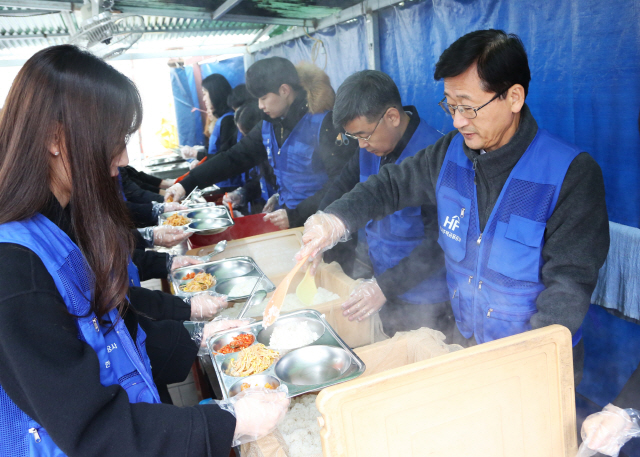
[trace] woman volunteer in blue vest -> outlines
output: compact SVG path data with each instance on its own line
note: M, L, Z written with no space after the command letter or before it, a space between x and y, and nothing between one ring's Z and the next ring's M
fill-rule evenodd
M255 62L246 72L246 84L250 93L259 99L259 105L266 117L235 146L223 153L218 154L190 172L186 178L168 189L164 198L172 197L174 201L179 201L196 186L201 188L245 172L267 160L274 170L279 188L281 210L273 211L264 217L281 228L301 226L308 217L316 211L327 187L355 151L356 144L346 145L335 142L339 132L333 125L331 114L335 95L326 74L312 64L302 64L296 67L285 58L273 57Z
M453 321L446 283L443 253L437 242L437 231L431 226L436 218L436 208L432 205L406 207L382 219L369 221L365 229L374 278L361 284L352 293L352 298L343 305L344 313L350 320L363 318L362 309L375 313L379 309L385 333L392 337L396 332L426 327L442 331L446 335L450 335L453 328ZM350 160L325 196L320 206L321 210L348 192L359 182L363 182L389 164L397 164L414 155L426 145L437 141L442 135L421 119L416 108L412 106L403 107L397 86L389 76L379 71L365 70L349 76L338 89L334 109L334 123L344 128L346 137L358 142L361 147L359 154ZM433 264L441 266L434 274L426 275L422 272Z
M314 254L336 242L348 231L355 231L373 219L380 219L406 207L429 204L437 207L438 242L444 251L449 294L456 323L452 342L468 346L555 324L565 325L574 336L574 381L580 382L584 353L580 327L589 307L599 270L608 254L609 230L602 173L594 158L539 127L525 102L531 77L526 52L519 37L496 30L479 30L461 37L440 55L434 76L436 80L444 79L444 98L439 104L452 119L456 129L400 164L385 167L326 208L327 214L312 217L305 226L309 229L302 239L307 243L299 255Z
M0 454L14 457L57 456L228 456L231 443L261 436L274 427L289 405L280 393L254 391L237 401L183 408L160 404L151 375L151 364L145 346L146 336L128 302L128 265L133 244L124 204L118 192L117 167L127 165L126 139L140 126L142 111L139 95L132 82L101 60L68 44L44 49L28 60L19 72L8 95L0 120L0 255L0 425Z

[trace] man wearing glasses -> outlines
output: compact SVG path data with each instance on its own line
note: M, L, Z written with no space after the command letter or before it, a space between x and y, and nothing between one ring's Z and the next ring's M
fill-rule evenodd
M372 280L362 282L343 306L343 314L351 320L360 320L379 310L386 335L393 336L396 332L426 327L437 329L448 335L453 331L453 321L445 277L443 251L437 243L437 221L435 205L424 205L404 208L379 220L372 220L367 223L365 229L374 276ZM358 182L363 182L389 164L397 164L414 155L428 144L436 142L442 135L422 120L414 106L403 107L397 86L389 76L379 71L366 70L354 74L347 78L337 91L333 114L334 125L344 131L347 138L359 144L360 152L348 162L325 195L320 205L320 210L351 190ZM432 264L440 266L435 272L423 275L421 271L428 271Z
M438 242L444 251L449 294L456 323L453 341L466 346L485 342L553 324L565 325L573 334L575 383L581 380L584 352L580 328L589 306L598 272L608 253L609 233L602 172L596 162L586 153L539 128L525 102L530 78L527 56L519 37L496 30L481 30L464 35L444 51L437 63L434 76L436 80L444 79L444 98L439 104L451 116L456 129L400 165L389 165L325 209L328 214L312 216L306 223L305 246L298 255L314 254L338 241L347 232L353 232L373 219L378 219L406 207L432 204L437 206Z

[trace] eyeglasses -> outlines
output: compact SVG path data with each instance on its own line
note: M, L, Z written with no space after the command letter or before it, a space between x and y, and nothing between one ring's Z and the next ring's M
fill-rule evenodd
M477 117L477 111L478 111L492 102L505 93L506 91L497 94L490 100L486 103L476 108L472 107L468 105L452 105L446 102L446 97L443 98L438 104L445 112L453 117L455 116L455 112L457 111L464 117L468 119L473 119Z
M375 132L377 128L380 124L387 112L390 108L387 108L377 123L376 126L372 132L369 136L365 138L350 134L345 131L345 136L351 139L353 139L357 141L360 140L366 142L368 142L372 136Z

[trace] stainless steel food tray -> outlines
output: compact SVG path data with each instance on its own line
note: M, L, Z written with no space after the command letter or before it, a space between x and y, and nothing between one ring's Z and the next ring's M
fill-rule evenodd
M220 233L234 225L234 221L230 214L228 209L224 206L209 206L201 208L183 210L164 213L159 216L159 225L163 225L167 218L174 214L179 214L191 219L190 223L184 227L188 230L203 235L208 235Z
M309 309L304 309L279 317L275 323L266 329L262 329L262 321L217 334L206 343L208 347L223 395L226 399L241 391L242 383L261 386L267 381L274 387L285 385L288 390L288 398L315 391L357 378L365 371L365 364L338 335L319 312ZM306 321L313 330L322 329L323 333L315 342L303 347L281 352L281 357L262 373L245 377L233 377L224 373L231 359L237 359L239 353L219 354L216 351L230 342L232 338L242 333L251 333L256 338L254 344L261 343L268 347L272 331L278 326L293 321Z
M176 154L171 154L166 156L158 158L152 159L147 160L143 162L146 167L151 167L173 163L179 162L183 162L186 160L180 156L182 155Z
M226 295L229 295L229 291L237 284L244 281L254 281L254 278L258 278L263 274L262 271L251 257L239 256L180 268L173 270L170 276L176 295L183 297L188 297L193 295L198 292L185 292L180 289L180 286L185 284L190 280L181 280L186 274L194 272L194 273L205 272L216 276L217 284L208 290ZM275 286L265 275L257 289L263 289L268 292L275 290ZM229 296L229 301L235 301L245 299L250 296L250 292L245 295L235 296Z

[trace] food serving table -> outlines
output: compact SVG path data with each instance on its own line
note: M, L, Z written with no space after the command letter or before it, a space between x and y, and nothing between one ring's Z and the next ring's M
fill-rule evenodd
M194 249L215 244L220 241L225 240L229 241L236 240L262 234L279 231L280 229L271 223L263 220L264 214L258 214L234 218L235 225L221 233L212 235L206 235L194 234L189 239L189 243L190 249Z

